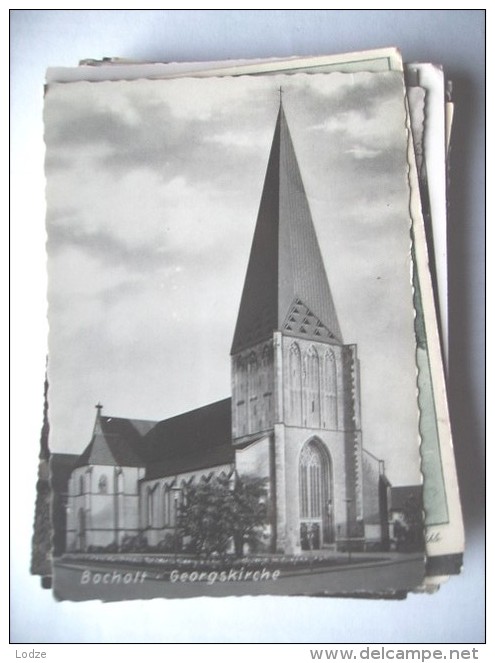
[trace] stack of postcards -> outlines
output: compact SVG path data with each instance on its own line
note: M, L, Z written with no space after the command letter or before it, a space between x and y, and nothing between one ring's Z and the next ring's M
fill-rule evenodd
M446 247L448 162L453 106L441 67L430 64L404 65L396 48L341 55L252 61L157 64L107 60L48 70L45 99L49 346L45 425L43 429L32 569L60 600L102 600L243 595L313 595L402 598L410 591L435 591L448 576L461 571L464 537L445 386L448 353Z

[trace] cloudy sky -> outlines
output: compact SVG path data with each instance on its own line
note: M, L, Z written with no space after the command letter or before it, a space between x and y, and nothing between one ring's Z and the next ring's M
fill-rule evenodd
M406 171L406 133L401 75L393 71L379 74L335 74L70 84L51 85L45 99L49 295L49 408L52 450L81 452L90 440L97 401L101 401L107 415L158 420L230 396L230 349L279 102L278 86L282 85L284 105L345 342L357 344L361 361L363 446L387 461L387 471L394 484L418 482L418 451L412 298L410 282L408 190Z

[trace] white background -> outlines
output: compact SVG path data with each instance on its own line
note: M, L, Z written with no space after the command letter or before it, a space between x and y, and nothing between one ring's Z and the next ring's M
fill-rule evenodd
M484 641L484 518L483 467L484 438L484 84L485 77L484 12L479 10L13 10L11 14L11 127L12 365L11 483L12 487L11 640L18 643L97 642L316 642L478 643ZM403 602L392 602L305 598L255 598L164 600L110 604L57 603L28 572L37 467L37 448L42 417L42 397L47 330L46 311L42 102L44 74L48 66L74 66L81 58L113 56L162 61L329 54L384 46L399 46L405 61L430 61L443 63L447 77L453 79L456 106L453 139L449 230L450 346L449 388L454 440L467 536L464 574L449 581L435 596L413 595Z

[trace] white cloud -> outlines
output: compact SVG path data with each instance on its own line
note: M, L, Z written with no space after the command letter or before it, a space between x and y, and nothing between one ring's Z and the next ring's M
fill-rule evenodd
M366 147L358 146L354 146L344 151L347 154L351 154L357 159L368 159L373 158L381 153L381 150L371 149Z

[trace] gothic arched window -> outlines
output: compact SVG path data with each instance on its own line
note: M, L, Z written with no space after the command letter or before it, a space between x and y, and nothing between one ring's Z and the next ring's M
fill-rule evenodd
M115 491L116 495L115 504L115 529L118 531L124 527L124 476L121 468L115 468Z
M147 497L146 501L147 513L147 527L153 527L154 523L154 490L148 486L147 491Z
M332 491L331 461L328 453L319 441L311 440L305 444L301 451L299 462L299 508L301 523L301 544L303 548L321 547L321 543L331 541L333 536ZM315 545L317 537L320 545ZM311 540L311 531L315 538Z
M248 432L253 432L257 427L257 423L258 407L257 403L258 399L258 391L259 387L258 382L259 377L258 374L258 362L255 354L253 351L248 358L248 366L247 364L248 373Z
M246 361L242 356L237 359L236 381L237 379L237 414L236 427L237 433L241 435L247 433L248 404L247 381L247 368Z
M323 427L331 429L337 429L337 388L336 369L335 356L333 351L328 350L325 354L324 360L323 383Z
M314 346L311 346L306 353L305 364L306 371L305 372L306 377L305 384L305 424L310 427L320 427L320 390L319 367L319 360L317 352Z
M261 423L261 428L266 428L271 420L272 402L271 366L272 362L272 348L270 345L266 345L263 350L262 356L261 387L261 392L263 396L263 403Z
M106 475L102 474L99 479L98 484L98 492L101 494L107 494L108 492L108 480Z
M163 491L163 526L169 526L171 522L171 492L167 486L164 486Z
M180 492L178 492L178 498L177 502L179 506L182 504L186 506L188 502L188 483L184 478L181 482L180 487Z
M85 504L85 508L88 514L92 513L91 512L91 508L93 487L92 476L93 471L93 467L89 466L86 470L84 476L84 486Z
M86 549L87 540L86 542L86 530L87 526L85 509L81 508L78 510L78 514L77 549L83 551Z
M300 425L302 416L301 398L302 384L301 357L299 346L294 341L289 350L289 389L290 397L288 419L290 423Z
M322 459L318 448L313 442L305 445L301 453L300 460L300 514L302 518L316 518L321 516L322 508L321 500L322 486Z

